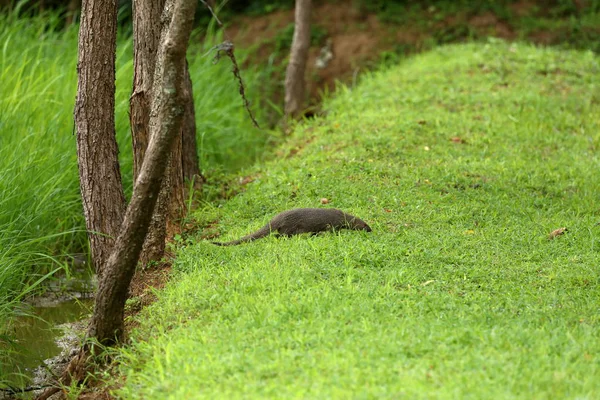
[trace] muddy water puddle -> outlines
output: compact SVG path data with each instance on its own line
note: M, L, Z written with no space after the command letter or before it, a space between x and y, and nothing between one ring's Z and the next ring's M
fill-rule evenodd
M3 384L18 388L40 384L52 376L52 371L58 370L71 353L79 347L82 335L87 325L87 320L93 309L93 295L96 285L93 274L87 268L81 268L71 276L54 279L45 285L45 293L22 304L20 315L13 319L8 333L10 344L10 361L8 365L0 366L0 380Z
M22 387L32 384L39 375L44 375L44 371L53 367L58 360L50 360L65 354L65 357L79 342L81 333L85 326L85 320L91 313L94 301L90 298L57 301L39 306L32 307L27 310L27 315L16 317L11 334L14 338L12 364L9 369L7 379L10 385L16 387Z

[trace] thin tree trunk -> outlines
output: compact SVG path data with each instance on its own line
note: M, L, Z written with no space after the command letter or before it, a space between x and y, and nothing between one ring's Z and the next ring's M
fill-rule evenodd
M99 283L94 311L90 324L88 334L104 344L112 344L121 339L123 334L124 306L128 291L150 222L152 213L168 163L168 158L177 137L180 133L184 115L183 90L185 56L187 45L192 28L197 2L193 0L168 0L168 4L174 1L173 14L167 33L161 41L156 66L150 125L150 135L151 139L142 164L131 201L127 209L120 233L106 266L105 274Z
M140 172L150 138L150 110L157 53L161 37L162 30L166 28L166 24L161 22L161 18L165 5L165 0L133 0L134 62L134 77L132 94L130 100L130 122L132 133L133 161L133 175L135 183ZM168 191L161 191L151 224L145 242L140 259L141 264L145 264L151 260L158 260L163 255L164 249L166 215L168 202ZM163 185L169 185L167 180Z
M77 148L81 194L93 261L97 273L101 277L103 273L103 267L109 255L122 222L126 203L122 186L118 157L118 150L115 134L114 114L117 6L117 0L83 0L79 38L78 87L74 115L77 132Z
M133 173L134 183L138 176L149 141L150 102L152 97L152 90L156 57L161 35L161 28L160 19L166 0L133 0L133 17L134 67L133 89L130 99L130 123L132 132L133 158Z
M165 248L165 240L168 233L172 233L179 230L179 223L183 216L184 204L184 185L182 155L182 139L185 117L185 112L188 106L185 102L194 100L186 96L186 71L187 59L185 59L180 73L182 77L181 86L181 98L184 103L184 115L180 131L175 139L169 159L167 171L159 195L157 207L154 212L151 227L156 227L156 232L149 230L144 250L146 250L146 245L151 244L153 248L147 253L148 260L158 260L163 256ZM168 33L169 25L173 18L173 2L168 2L165 7L161 17L161 21L163 25L161 36L163 39Z
M134 81L133 92L130 102L130 115L134 156L134 180L138 176L150 138L150 107L149 100L153 92L153 83L157 48L161 38L165 34L172 16L172 4L165 8L165 0L137 0L133 2L134 26ZM183 217L184 203L184 184L182 158L182 138L180 134L173 148L173 153L170 157L168 172L165 176L140 258L142 264L159 260L164 254L167 232L172 232L178 229L177 222ZM193 110L193 100L190 96L190 100Z
M201 175L197 150L195 112L193 96L193 88L189 70L188 63L186 62L185 72L184 95L186 99L185 102L186 108L182 133L182 160L184 181L194 181L194 185L196 189L200 188L204 180Z
M296 0L295 11L295 26L288 67L286 71L285 88L285 115L295 118L302 114L305 94L305 80L304 78L310 44L310 26L311 0Z
M181 221L183 218L185 209L184 202L184 195L185 191L182 158L183 160L183 131L185 127L186 116L185 113L187 104L185 84L185 68L182 72L184 79L182 83L182 96L184 107L184 114L180 132L176 139L171 155L168 172L170 176L166 180L168 179L168 184L163 185L163 191L167 193L168 205L166 216L166 235L170 235L180 232ZM165 234L162 241L163 246L161 254L164 253L165 239Z

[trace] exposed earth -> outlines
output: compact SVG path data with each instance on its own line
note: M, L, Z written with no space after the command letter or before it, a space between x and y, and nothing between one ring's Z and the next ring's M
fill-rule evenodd
M585 35L590 38L600 38L600 27L582 27L577 29L565 22L572 17L556 15L557 11L541 1L520 1L507 6L502 17L488 10L476 11L475 8L454 13L431 6L427 8L416 6L381 16L353 6L357 2L350 0L341 0L336 2L313 2L311 35L312 39L306 75L310 104L318 103L323 92L333 92L337 80L347 84L353 82L358 74L378 65L387 58L396 60L405 55L425 50L439 44L492 37L508 40L526 40L542 45L563 44L572 40L575 34ZM261 16L240 16L233 19L225 28L225 38L233 41L236 47L254 49L250 62L257 64L265 62L275 54L277 66L284 63L289 49L282 49L281 43L289 44L293 30L294 9L277 11ZM324 68L318 68L314 63L329 39L333 57ZM530 22L534 19L551 19L555 24L535 24ZM586 1L579 0L573 3L579 11L588 6ZM282 75L273 78L283 81Z

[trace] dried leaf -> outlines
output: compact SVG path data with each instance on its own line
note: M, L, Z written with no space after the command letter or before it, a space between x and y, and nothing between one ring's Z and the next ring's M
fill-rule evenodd
M255 179L255 177L251 176L246 176L241 178L240 179L240 184L244 186L245 185L254 181Z
M456 136L449 139L454 143L465 144L466 142L465 140L458 136Z
M562 235L568 231L569 230L565 227L561 227L552 231L548 236L548 239L551 240L557 237Z

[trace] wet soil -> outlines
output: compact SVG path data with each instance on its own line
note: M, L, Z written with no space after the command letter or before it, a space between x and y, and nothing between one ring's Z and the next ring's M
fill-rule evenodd
M14 363L8 376L5 377L7 383L14 388L22 388L32 385L36 386L44 384L54 376L58 375L79 347L83 333L87 324L87 318L91 312L93 304L92 298L86 298L65 300L64 296L60 301L57 295L56 297L35 299L40 305L26 307L26 314L13 320L12 336L16 338L12 344L15 352Z

